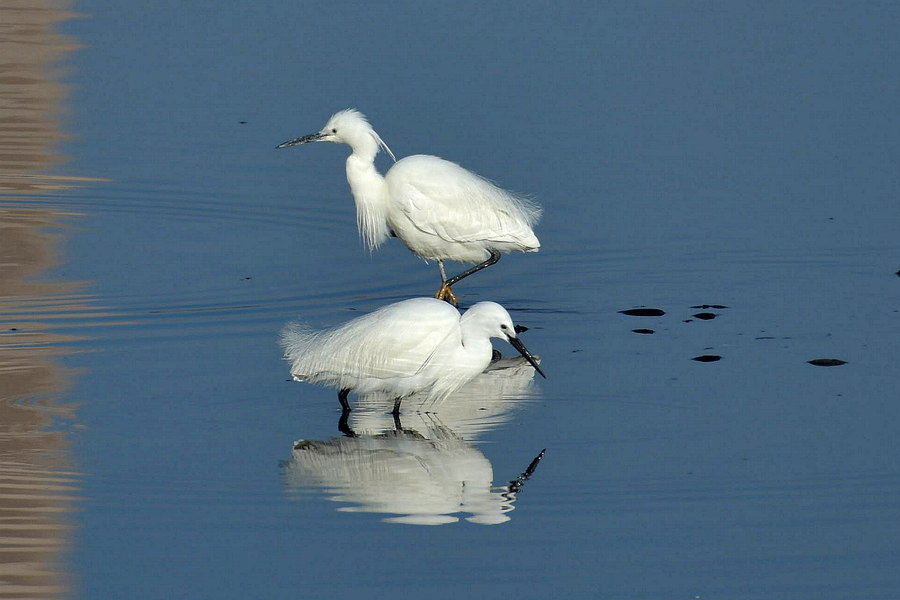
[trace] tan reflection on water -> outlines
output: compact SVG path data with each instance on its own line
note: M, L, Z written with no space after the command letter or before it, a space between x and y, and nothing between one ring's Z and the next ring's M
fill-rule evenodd
M83 312L85 301L76 294L81 285L70 282L36 282L32 280L57 262L57 243L48 230L63 227L66 215L53 209L35 208L29 197L72 186L79 179L53 175L50 171L63 161L54 149L63 136L58 122L67 89L59 80L58 62L76 47L74 41L55 32L56 24L74 16L65 11L62 3L49 0L0 0L0 598L59 598L73 595L63 555L71 543L72 527L68 514L74 510L78 476L72 469L69 444L64 432L47 430L55 419L72 419L75 409L60 402L76 373L62 367L58 358L66 352L66 337L55 333L47 322L47 313Z

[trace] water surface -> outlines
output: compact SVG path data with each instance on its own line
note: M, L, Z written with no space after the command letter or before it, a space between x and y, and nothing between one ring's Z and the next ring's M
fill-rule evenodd
M4 183L23 173L68 178L35 194L5 187L0 206L5 229L31 210L27 229L58 252L2 281L3 366L24 347L54 382L50 391L4 391L1 407L28 407L39 453L56 455L58 553L43 558L61 583L43 595L82 597L483 597L514 594L525 598L891 598L900 584L894 565L900 484L895 364L900 334L896 110L900 13L890 4L625 3L506 8L488 4L240 4L211 7L83 1L71 7L81 15L53 26L73 41L73 52L62 57L65 110L55 112L53 152L71 159L4 168ZM370 255L359 240L343 167L347 148L323 144L274 151L278 142L319 130L332 112L360 108L398 156L433 152L542 202L541 253L509 256L458 286L463 305L493 299L508 308L549 379L475 381L475 389L428 411L408 410L396 424L377 404L365 404L342 424L335 391L291 382L277 344L277 332L291 318L328 326L403 298L434 293L439 275L394 240ZM517 492L510 488L544 447L546 454ZM658 308L659 316L635 317L620 310ZM818 357L844 360L838 367L813 366ZM13 545L8 527L0 538L4 553Z

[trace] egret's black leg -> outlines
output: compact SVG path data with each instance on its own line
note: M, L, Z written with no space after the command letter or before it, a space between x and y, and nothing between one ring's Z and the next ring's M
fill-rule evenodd
M449 287L458 283L470 275L488 267L500 260L500 252L489 247L488 251L492 254L486 261L479 263L470 269L448 279L444 274L444 265L438 260L438 264L441 268L441 277L445 280L438 292L433 296L439 300L445 300L454 306L460 306L451 288Z
M442 259L437 261L440 270L442 282L442 286L435 295L435 298L446 301L456 307L458 307L458 301L450 288L447 284L447 278Z
M486 260L463 272L451 278L445 282L446 287L450 287L466 277L498 262L501 256L500 252L493 249L489 249L490 257Z
M396 417L398 417L400 413L400 406L402 399L402 397L397 397L394 402L394 404L393 409L391 414L395 416Z
M338 428L341 433L348 437L356 437L355 432L350 428L349 423L349 417L351 410L343 410L340 418L339 419Z
M488 259L461 273L451 278L444 281L441 288L435 297L446 300L454 305L458 305L455 297L452 292L451 287L466 277L490 266L499 261L501 255L499 251L493 249L489 249L490 255Z
M339 391L338 398L344 411L345 412L349 412L351 409L348 399L350 388L344 388Z
M395 429L396 432L400 432L402 431L402 427L400 419L399 412L395 413L393 413L392 412Z

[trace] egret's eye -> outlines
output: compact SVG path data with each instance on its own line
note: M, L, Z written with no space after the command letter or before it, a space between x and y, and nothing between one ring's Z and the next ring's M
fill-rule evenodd
M331 132L336 134L337 132L336 128L334 128L331 130L333 131Z
M503 324L502 323L500 327L502 330L506 330L508 329L507 325Z

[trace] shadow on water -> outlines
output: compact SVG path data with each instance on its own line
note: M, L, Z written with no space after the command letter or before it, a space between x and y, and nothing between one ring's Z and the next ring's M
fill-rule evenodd
M337 428L344 436L319 441L303 439L293 442L292 458L283 462L285 480L291 491L299 497L307 489L323 488L331 501L349 504L338 509L343 512L363 512L398 515L384 518L384 522L426 525L436 525L459 522L458 513L468 514L465 521L490 525L509 521L517 493L533 473L544 454L543 449L519 476L501 485L495 485L492 464L471 441L508 421L516 408L538 396L533 379L534 370L523 357L497 360L481 375L464 386L445 403L418 405L419 409L393 416L381 410L390 404L390 398L373 396L360 398L361 409L341 414ZM409 404L415 406L415 396L411 396Z

